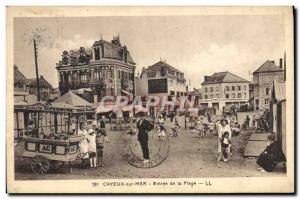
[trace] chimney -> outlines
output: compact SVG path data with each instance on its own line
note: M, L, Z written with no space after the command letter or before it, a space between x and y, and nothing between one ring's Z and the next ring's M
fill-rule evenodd
M275 64L275 61L273 60L272 59L271 63Z
M282 70L283 66L283 59L281 57L279 60L279 66Z

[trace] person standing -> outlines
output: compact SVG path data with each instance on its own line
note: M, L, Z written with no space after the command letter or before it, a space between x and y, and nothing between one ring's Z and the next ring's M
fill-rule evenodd
M79 129L77 134L80 135L84 136L83 137L79 144L80 148L80 152L81 156L80 156L82 160L82 167L85 168L86 168L86 162L89 157L88 151L89 147L87 138L88 134L85 128L85 126L84 122L81 122L80 125Z
M143 161L144 163L148 163L149 159L150 159L149 154L148 139L148 135L149 131L151 131L154 127L154 125L145 119L143 115L140 120L137 124L138 134L138 140L141 146L142 151L143 155Z
M220 161L222 157L222 148L221 144L222 138L225 132L228 132L229 136L228 135L229 140L231 139L232 135L231 129L229 123L227 119L224 118L219 121L221 122L217 122L218 128L218 152L219 154L218 161ZM229 144L229 148L228 146L230 152L230 156L232 153L231 144Z
M162 114L158 116L158 122L160 125L164 125L165 120Z
M88 147L90 162L90 166L91 168L96 167L96 159L97 155L96 142L96 130L95 132L96 126L96 122L93 122L92 126L89 126L88 134L87 138L88 142Z
M96 135L96 140L97 156L97 166L105 167L104 166L103 160L104 150L104 143L108 140L105 129L103 131L103 126L102 128L100 127L101 123L100 122L99 128L96 129L97 134Z

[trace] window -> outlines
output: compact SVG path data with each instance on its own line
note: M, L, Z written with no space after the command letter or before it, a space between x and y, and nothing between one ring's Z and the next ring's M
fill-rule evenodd
M244 98L248 97L247 96L246 92L245 94L244 92Z
M241 90L241 86L237 86L237 90Z
M210 87L210 92L213 92L213 87Z
M244 90L248 89L247 88L246 84L245 86L244 84Z
M210 97L212 100L214 98L213 94L211 94Z
M229 94L226 94L226 98L228 99L229 98Z
M100 52L99 48L95 48L94 50L95 56L95 60L100 60Z
M215 87L215 91L218 91L219 89L219 87Z
M269 104L269 99L265 99L264 101L266 106L267 105Z
M209 98L207 97L209 96L205 95L205 99Z
M235 98L235 93L232 93L232 98Z
M232 86L232 91L235 91L235 86Z
M225 89L225 91L229 91L229 86L226 86Z
M83 82L87 82L87 75L85 74L81 74L80 77L80 81Z
M269 88L266 88L266 95L269 95Z
M216 98L219 98L219 94L216 94Z
M242 94L240 93L238 93L238 98L242 98Z
M208 90L206 86L205 91L206 93Z
M99 72L98 71L94 71L94 77L95 79L99 79Z
M175 92L174 91L170 91L170 95L173 96L175 95Z

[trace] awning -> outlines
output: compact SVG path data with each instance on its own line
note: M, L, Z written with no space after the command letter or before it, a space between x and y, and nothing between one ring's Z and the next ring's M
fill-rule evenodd
M72 109L78 109L78 108L66 103L62 102L57 102L59 103L52 103L51 106L55 108L59 108Z

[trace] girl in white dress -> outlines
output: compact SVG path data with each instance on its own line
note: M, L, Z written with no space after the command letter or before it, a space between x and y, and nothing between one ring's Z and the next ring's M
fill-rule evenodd
M85 167L85 159L86 161L89 157L89 152L88 154L89 147L87 137L88 136L87 132L85 128L85 125L82 121L80 124L80 127L78 131L78 135L83 135L83 139L81 140L79 144L80 148L81 157L82 161L82 167Z
M87 137L88 143L88 147L90 162L90 167L96 167L97 165L97 155L96 138L96 133L95 129L96 127L96 123L94 123L92 128L91 126L88 131L88 135Z

